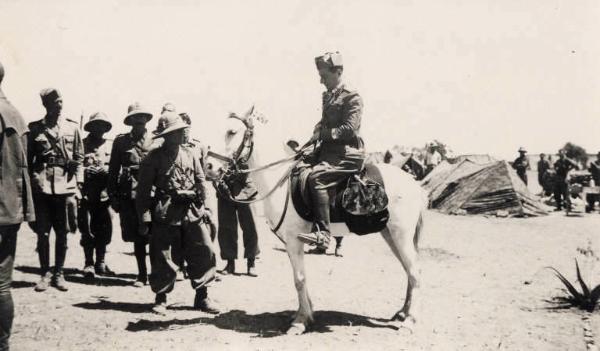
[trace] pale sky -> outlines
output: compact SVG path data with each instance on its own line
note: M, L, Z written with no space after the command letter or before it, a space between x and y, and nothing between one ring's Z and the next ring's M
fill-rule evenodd
M443 140L458 153L489 153L498 157L514 158L520 145L532 152L553 152L569 140L594 153L600 149L600 1L531 0L311 1L155 1L0 1L0 60L7 72L2 89L29 122L41 118L44 113L38 93L44 87L55 86L63 93L66 117L78 120L82 110L86 117L99 109L109 115L114 126L110 136L126 130L122 123L128 104L138 100L156 113L149 126L153 129L162 104L168 101L192 115L194 135L212 145L221 141L223 122L229 111L243 111L253 103L269 118L274 140L286 136L307 139L320 116L321 91L313 59L324 52L338 50L344 55L346 83L357 89L364 99L362 133L369 151L381 151L396 144L420 146L431 139Z

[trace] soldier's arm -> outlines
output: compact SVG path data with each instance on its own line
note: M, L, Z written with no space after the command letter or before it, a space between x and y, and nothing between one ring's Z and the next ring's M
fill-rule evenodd
M79 130L75 127L74 136L73 155L73 159L76 163L76 179L77 183L83 183L84 179L84 169L83 165L84 155L84 150L82 140L80 136Z
M29 125L30 131L31 132L26 133L27 143L26 142L27 148L26 146L27 152L26 150L28 168L28 172L31 178L32 175L33 169L32 165L34 158L34 148L32 147L33 143L33 134L34 134L31 130L31 125Z
M202 162L200 157L194 157L194 170L195 186L195 190L197 194L199 199L204 202L206 198L206 177L204 171Z
M346 97L347 100L343 108L343 120L340 126L336 128L323 130L326 132L321 134L322 139L328 141L337 140L346 141L350 141L359 135L357 133L360 126L362 114L363 104L362 100L358 94L355 93Z
M117 191L118 179L121 168L121 164L120 153L118 150L118 140L120 139L115 139L112 146L109 160L108 173L108 181L107 188L108 194L110 198L116 198Z
M138 182L135 202L138 215L140 222L151 222L150 209L152 200L151 196L151 192L156 176L157 171L154 165L152 154L148 154L142 161L140 165Z

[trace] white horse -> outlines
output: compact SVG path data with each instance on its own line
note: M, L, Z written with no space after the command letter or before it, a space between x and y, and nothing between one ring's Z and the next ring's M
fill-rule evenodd
M386 164L378 164L389 200L388 206L390 217L386 228L380 233L402 265L408 276L408 283L403 307L392 316L391 321L403 321L409 318L412 322L416 321L414 310L414 301L418 294L420 270L418 264L418 239L423 226L422 212L425 204L424 192L412 177L397 167ZM302 219L291 206L276 234L285 242L285 247L292 265L294 281L298 296L299 306L296 314L287 333L296 335L302 334L313 320L313 306L308 291L304 260L304 244L298 240L297 235L311 231L312 223ZM254 146L245 151L251 153L247 163L250 169L256 169L280 158L262 159L265 153L273 154L274 146L271 138L260 138L267 122L251 108L244 116L234 116L237 120L228 127L225 139L227 152L238 150L244 141L244 130L251 125L254 130ZM263 200L264 213L271 228L275 227L281 218L288 188L284 185ZM262 195L274 188L286 170L280 166L251 173ZM348 233L350 229L343 223L331 223L331 233ZM288 154L292 150L288 148Z

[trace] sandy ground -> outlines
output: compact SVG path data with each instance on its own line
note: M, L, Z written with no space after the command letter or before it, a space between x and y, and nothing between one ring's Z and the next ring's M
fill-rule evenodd
M311 332L295 337L282 335L297 304L288 258L281 245L259 218L262 253L258 262L259 278L242 275L225 277L210 288L210 294L226 311L215 317L190 309L194 294L188 282L180 282L169 298L170 312L162 318L149 312L154 297L149 288L131 287L135 265L131 246L122 242L118 230L109 248L108 263L119 275L114 278L103 278L95 284L86 283L80 275L84 257L76 235L70 236L70 246L67 262L70 290L64 293L52 288L42 294L34 292L33 287L38 278L34 235L24 226L19 236L14 284L16 315L12 345L14 350L193 350L201 349L264 350L300 349L439 350L585 350L582 314L573 310L552 310L545 300L562 293L558 280L542 267L553 265L570 278L575 276L574 261L579 248L598 247L597 229L600 225L600 213L572 219L556 212L546 217L526 219L506 219L447 216L428 211L421 246L422 281L420 294L421 308L417 324L391 324L386 321L403 303L406 278L401 266L378 235L346 237L343 257L307 255L308 284L316 310L316 323ZM600 335L600 319L593 317L590 323L595 334ZM238 260L238 271L245 271L244 261ZM583 267L588 277L590 263Z

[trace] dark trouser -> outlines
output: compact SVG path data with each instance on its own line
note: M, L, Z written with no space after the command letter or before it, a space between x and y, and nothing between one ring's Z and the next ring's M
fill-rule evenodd
M258 236L251 208L248 204L238 204L224 199L218 198L218 240L222 259L227 260L236 259L238 255L238 220L242 230L244 250L244 258L251 259L255 258L260 252L258 244Z
M4 351L9 349L9 340L14 314L14 306L11 293L12 274L16 249L17 233L21 224L16 224L12 225L1 225L0 228L0 351Z
M41 275L45 275L50 269L50 264L49 260L50 254L49 235L53 228L56 236L55 245L55 273L61 273L64 265L67 249L67 232L75 232L77 222L75 209L76 207L76 200L73 194L60 195L35 194L34 199L36 222L31 225L38 237L37 244L37 249L40 263Z
M146 246L148 243L148 238L139 235L139 224L137 212L135 208L135 200L131 199L119 199L119 216L121 227L122 239L126 242L134 242L134 252L138 269L138 277L143 280L147 277L146 252Z
M564 206L569 209L571 204L570 199L569 188L566 180L557 179L554 185L554 195L556 206L559 210L563 208L563 200L564 202Z
M181 237L183 250L182 255L185 261L188 276L194 289L203 289L207 283L214 279L216 261L208 226L199 221L193 223L185 222L177 226L160 223L153 223L150 241L150 255L152 272L150 278L150 283L153 293L168 293L172 291L176 280L176 272L179 267L172 259L171 250L178 250L180 246L176 246L177 235Z
M519 177L525 184L526 186L528 183L528 178L526 173L522 173L518 172L517 173Z
M112 219L110 214L108 201L102 202L89 202L85 200L81 200L78 213L78 222L81 235L80 243L84 250L85 262L86 266L94 264L93 254L96 250L96 265L104 263L106 247L111 241L112 233Z

